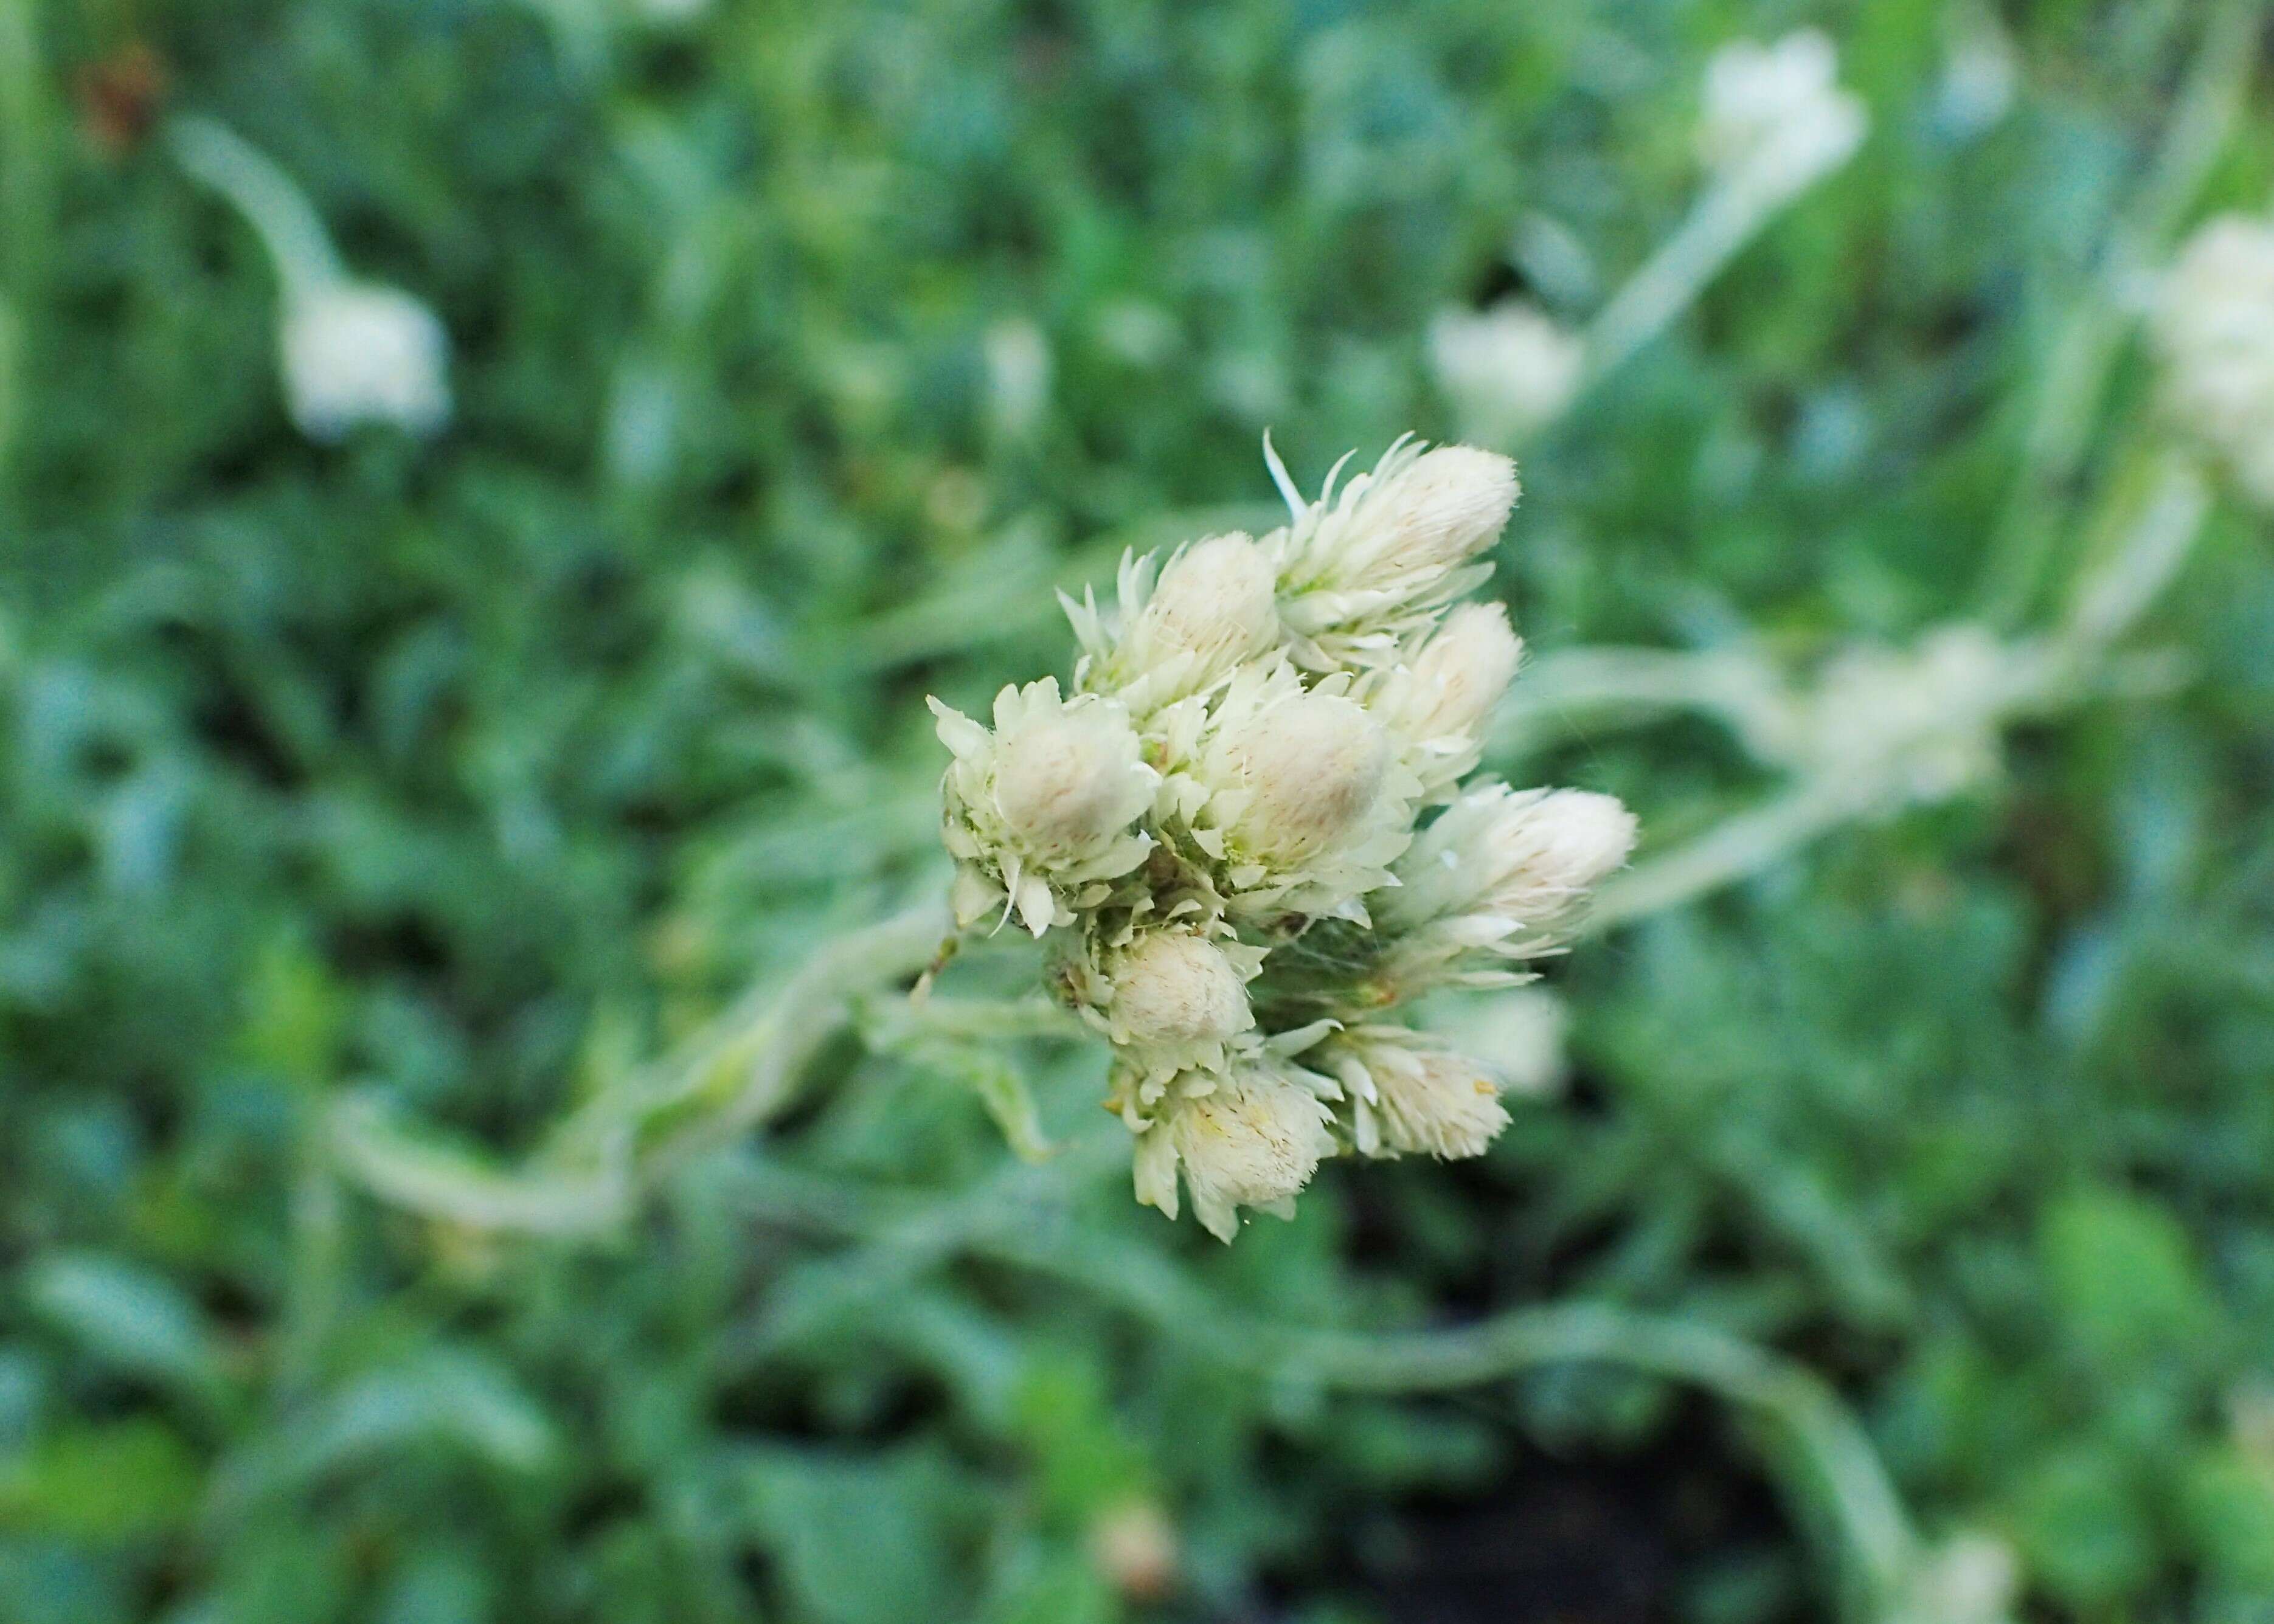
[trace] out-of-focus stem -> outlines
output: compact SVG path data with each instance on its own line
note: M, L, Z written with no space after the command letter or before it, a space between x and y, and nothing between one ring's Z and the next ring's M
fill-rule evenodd
M1775 165L1754 164L1714 176L1681 225L1608 302L1588 326L1583 389L1593 386L1628 360L1693 304L1721 271L1781 212L1840 165L1837 162L1805 177L1789 175Z
M165 138L184 171L226 199L254 229L261 239L288 297L303 296L345 274L324 224L302 192L273 161L219 122L201 115L184 114L169 121Z
M694 1154L729 1141L784 1109L814 1058L845 1026L860 996L920 973L937 952L951 925L944 904L925 903L825 944L787 982L758 986L664 1058L604 1090L569 1116L539 1150L518 1166L501 1167L470 1151L445 1146L403 1127L367 1099L351 1099L335 1108L328 1127L333 1151L343 1169L376 1194L400 1207L472 1228L567 1236L602 1232L620 1223L652 1181Z
M1299 1369L1327 1387L1377 1393L1441 1391L1481 1385L1545 1366L1577 1363L1605 1365L1694 1385L1766 1422L1790 1452L1794 1479L1787 1486L1807 1504L1828 1513L1862 1590L1874 1601L1870 1617L1900 1596L1919 1561L1920 1549L1901 1500L1868 1437L1829 1387L1799 1365L1702 1323L1600 1304L1575 1303L1514 1310L1457 1330L1381 1333L1280 1330L1239 1338L1261 1365Z
M1986 619L2007 628L2021 624L2037 603L2069 508L2066 494L2081 470L2111 372L2132 320L2125 289L2159 260L2222 151L2246 99L2257 56L2252 44L2266 0L2226 0L2211 16L2174 111L2136 199L2112 229L2095 283L2079 291L2041 380L2022 453L2022 464L1991 542L1978 598Z
M2135 624L2178 572L2201 533L2210 510L2210 491L2201 470L2189 455L2174 450L2161 459L2148 500L2122 542L2105 560L2089 568L2078 582L2057 641L2081 659L2098 655Z
M1792 851L1863 812L1871 802L1855 784L1821 778L1804 780L1759 806L1732 816L1687 844L1644 861L1605 884L1583 929L1596 935L1634 919L1675 907L1758 872Z

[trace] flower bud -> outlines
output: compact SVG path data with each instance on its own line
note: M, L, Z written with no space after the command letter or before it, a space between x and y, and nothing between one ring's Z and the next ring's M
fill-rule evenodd
M1495 876L1492 894L1494 902L1565 898L1588 892L1624 862L1636 839L1637 819L1615 797L1585 791L1562 788L1544 795L1527 808L1526 816L1499 820L1485 848L1486 868ZM1526 918L1525 909L1510 905L1505 910Z
M1509 457L1461 445L1431 449L1402 468L1367 496L1367 524L1376 532L1367 552L1402 569L1416 570L1456 565L1491 545L1506 524L1520 491L1515 464Z
M1392 756L1385 731L1359 704L1339 695L1306 692L1252 717L1226 745L1231 766L1254 798L1239 819L1239 833L1248 851L1261 860L1282 865L1293 864L1333 846L1363 823L1380 795Z
M1127 827L1144 809L1151 795L1147 779L1127 771L1137 748L1126 721L1112 711L1067 710L1013 732L1001 742L995 774L995 805L1005 823L1039 857L1065 858L1111 838Z
M1330 1042L1321 1063L1342 1079L1352 1103L1356 1146L1364 1155L1424 1154L1442 1159L1463 1159L1480 1154L1509 1122L1496 1079L1476 1060L1404 1028L1363 1026Z
M1294 1083L1260 1071L1219 1079L1213 1092L1177 1101L1158 1132L1164 1129L1180 1162L1196 1216L1209 1231L1227 1242L1237 1233L1237 1207L1267 1206L1292 1197L1310 1181L1321 1160L1333 1152L1329 1110L1314 1094Z
M1500 1101L1498 1086L1482 1067L1461 1056L1425 1052L1410 1073L1385 1075L1380 1103L1385 1142L1398 1152L1429 1154L1440 1159L1464 1159L1481 1154L1510 1120Z
M1111 974L1111 1017L1118 1034L1133 1042L1175 1045L1223 1042L1254 1025L1243 978L1224 952L1215 944L1186 930L1156 930L1142 935L1120 958Z
M1591 890L1623 862L1633 844L1637 822L1615 797L1576 790L1512 792L1496 784L1466 794L1426 831L1396 867L1402 886L1384 895L1376 914L1387 927L1404 929L1449 915L1475 913L1500 915L1532 932L1549 931L1567 925Z
M1426 739L1474 733L1501 698L1516 673L1523 645L1511 628L1503 605L1475 602L1453 610L1439 633L1427 643L1414 663L1414 696L1400 722L1414 738Z
M1130 639L1135 650L1150 658L1167 651L1185 651L1196 656L1206 674L1213 675L1270 647L1277 638L1279 628L1275 602L1275 572L1270 560L1248 536L1236 532L1201 541L1169 561Z
M1160 776L1142 760L1141 745L1125 709L1114 701L1088 695L1065 702L1054 678L1006 688L996 696L991 731L932 698L938 735L954 757L943 780L943 840L960 864L954 899L959 922L969 923L998 902L1039 937L1053 926L1072 924L1075 906L1092 906L1143 861L1154 844L1148 833L1132 827L1150 806Z
M280 335L282 369L288 410L295 424L312 439L336 440L359 422L388 422L421 436L441 429L450 416L447 335L426 305L399 289L378 284L331 282L296 294L287 303Z

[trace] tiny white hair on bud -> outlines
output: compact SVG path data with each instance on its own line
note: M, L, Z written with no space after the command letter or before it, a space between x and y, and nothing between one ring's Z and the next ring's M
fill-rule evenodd
M390 424L416 435L430 435L446 425L451 414L448 337L440 321L425 304L399 289L375 283L331 280L290 292L283 310L279 337L281 368L288 410L296 425L312 440L336 440L362 422Z
M2202 441L2232 473L2243 492L2259 506L2274 509L2274 219L2231 213L2210 219L2188 238L2157 286L2151 329L2162 368L2161 393L2168 415Z
M1636 819L1615 797L1578 790L1512 792L1504 786L1490 785L1465 793L1417 839L1396 868L1403 886L1385 894L1375 912L1384 929L1412 930L1465 916L1498 922L1498 935L1480 935L1473 945L1495 945L1511 939L1534 946L1570 928L1594 887L1625 861L1636 836Z
M1791 197L1847 162L1867 132L1868 117L1860 100L1838 86L1838 51L1830 37L1817 28L1797 30L1766 46L1740 40L1716 50L1706 67L1698 145L1702 161L1727 182L1753 189L1770 203Z
M1368 516L1372 535L1365 550L1404 567L1447 567L1465 560L1496 540L1519 495L1515 464L1504 455L1465 446L1449 446L1428 450L1371 491Z
M1234 532L1197 541L1169 561L1140 618L1133 635L1160 647L1194 654L1212 666L1231 665L1263 651L1276 642L1278 630L1275 601L1276 575L1269 560L1247 534Z
M1463 445L1427 448L1419 441L1401 440L1369 472L1352 477L1337 497L1331 485L1289 526L1265 539L1280 569L1280 615L1290 634L1290 651L1305 667L1321 671L1374 665L1393 656L1400 641L1426 629L1437 609L1480 581L1490 568L1470 561L1493 544L1506 523L1520 492L1516 466L1506 456Z
M1114 958L1108 980L1111 996L1108 1011L1118 1041L1150 1045L1222 1044L1254 1025L1243 975L1224 950L1191 930L1166 929L1144 932Z
M1270 558L1245 533L1234 532L1201 539L1172 555L1154 581L1149 560L1125 564L1120 584L1121 622L1126 629L1117 643L1109 640L1094 611L1076 616L1077 629L1099 663L1098 681L1118 692L1141 714L1214 687L1242 664L1276 648L1282 633L1276 605L1276 572Z
M1464 436L1480 442L1508 445L1522 440L1562 415L1577 393L1585 366L1585 340L1532 304L1510 298L1481 312L1449 308L1432 319L1427 335L1427 354L1434 382L1457 415Z
M1263 711L1224 742L1224 754L1237 779L1252 795L1239 828L1247 850L1267 861L1290 865L1332 846L1363 822L1376 803L1391 763L1389 735L1362 707L1346 697L1312 691Z
M1148 797L1142 781L1117 770L1126 757L1120 729L1098 717L1067 713L1052 718L1013 733L1000 744L995 778L995 803L1004 821L1042 855L1065 855L1123 829L1142 811Z
M1413 664L1413 698L1400 723L1416 736L1424 739L1474 733L1487 718L1514 678L1522 656L1522 643L1511 628L1503 605L1475 602L1457 607L1422 648Z
M1006 688L996 697L992 732L933 698L938 736L955 757L943 780L944 840L960 864L954 898L959 922L968 924L998 901L1035 935L1073 921L1072 899L1138 867L1153 846L1151 836L1133 827L1150 807L1160 775L1142 761L1142 747L1125 710L1111 699L1089 695L1063 701L1055 679Z

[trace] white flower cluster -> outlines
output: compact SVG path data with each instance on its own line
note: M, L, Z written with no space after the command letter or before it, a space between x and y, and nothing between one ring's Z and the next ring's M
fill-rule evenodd
M2157 290L2153 329L2165 369L2165 393L2171 411L2220 456L2252 499L2274 507L2274 220L2229 214L2209 221L2187 242Z
M1740 723L1747 742L1757 756L1819 780L1845 784L1859 795L1894 805L1935 802L1996 776L2002 763L1999 719L2005 703L2039 678L2037 651L2010 648L1985 626L1962 621L1933 628L1906 648L1866 642L1849 645L1827 661L1809 687L1779 693L1768 680L1756 706Z
M999 694L990 728L932 700L953 761L943 781L945 841L959 863L954 900L960 924L1017 921L1052 945L1050 987L1114 1045L1109 1102L1134 1135L1137 1197L1173 1217L1186 1192L1203 1225L1229 1240L1244 1207L1284 1213L1328 1155L1477 1155L1507 1122L1495 1068L1387 1015L1432 989L1512 985L1566 936L1592 889L1627 857L1635 823L1608 796L1462 782L1478 763L1480 730L1517 670L1521 647L1499 605L1454 602L1479 582L1518 492L1513 463L1495 454L1401 440L1368 472L1304 502L1273 459L1292 522L1262 538L1225 534L1122 566L1117 605L1066 602L1081 651L1070 695L1050 678Z
M1701 160L1726 182L1756 190L1766 199L1794 196L1847 162L1864 137L1869 119L1860 99L1839 86L1837 51L1828 35L1813 28L1796 31L1767 46L1741 41L1721 48L1707 63L1698 141Z

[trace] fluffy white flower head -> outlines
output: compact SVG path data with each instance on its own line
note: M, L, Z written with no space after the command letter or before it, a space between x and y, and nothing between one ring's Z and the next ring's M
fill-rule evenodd
M1481 312L1449 308L1433 319L1428 332L1428 357L1434 381L1457 415L1464 436L1486 444L1514 444L1562 416L1576 395L1585 369L1585 341L1534 305L1510 298Z
M1404 935L1392 951L1391 966L1403 976L1439 973L1477 954L1485 956L1480 968L1449 977L1458 985L1502 985L1519 977L1495 961L1531 957L1553 948L1577 921L1594 887L1625 861L1637 835L1634 817L1613 797L1577 790L1515 792L1491 783L1465 793L1422 834L1396 868L1401 888L1385 893L1376 909L1384 925Z
M1761 706L1748 732L1747 742L1762 758L1784 762L1803 774L1848 783L1889 802L1939 801L1998 773L2001 759L1995 716L2015 688L2037 680L2034 663L2016 657L1993 631L1977 623L1956 622L1931 629L1909 649L1864 642L1842 650L1825 665L1812 688Z
M1144 933L1122 958L1112 974L1112 1015L1132 1041L1144 1042L1224 1041L1253 1025L1242 976L1223 950L1189 930L1161 930Z
M945 839L960 863L957 908L960 922L970 923L997 906L1013 910L1034 936L1073 921L1073 907L1102 901L1112 881L1142 863L1153 842L1132 827L1149 805L1160 778L1141 759L1140 743L1125 710L1112 700L1089 695L1062 700L1055 678L1007 688L996 698L992 733L934 699L938 734L956 757L944 779Z
M1358 898L1389 880L1388 866L1410 842L1412 810L1421 786L1380 721L1344 693L1303 687L1291 666L1246 673L1232 685L1186 770L1173 776L1166 798L1178 807L1191 841L1217 865L1216 887L1235 916L1252 921L1269 914L1334 914L1363 918Z
M1428 1154L1442 1160L1478 1156L1510 1120L1500 1099L1500 1081L1480 1062L1407 1027L1363 1024L1330 1039L1311 1063L1336 1076L1352 1103L1354 1147L1363 1155Z
M1189 1073L1163 1100L1158 1116L1141 1136L1136 1154L1137 1199L1174 1217L1178 1208L1178 1176L1180 1169L1196 1215L1208 1230L1228 1242L1238 1231L1239 1207L1279 1210L1310 1181L1321 1160L1334 1152L1331 1111L1314 1092L1273 1071L1244 1065L1217 1078Z
M283 312L280 338L282 370L288 411L302 432L317 440L336 440L361 422L388 423L423 436L445 426L451 412L447 334L431 309L407 293L379 283L331 281L291 295Z
M2274 508L2274 220L2230 214L2210 220L2188 239L2158 287L2152 330L2164 368L2163 391L2170 413L2204 442L2232 470L2239 485L2258 503Z
M1227 1049L1255 1026L1245 982L1260 970L1264 955L1235 941L1212 941L1190 928L1141 929L1126 945L1106 951L1094 1004L1082 1011L1151 1080L1194 1068L1221 1071L1227 1062Z
M1456 606L1435 632L1417 643L1407 662L1381 676L1368 699L1369 706L1405 745L1416 772L1431 799L1440 799L1478 763L1483 726L1511 681L1522 658L1522 647L1501 605L1473 603Z
M1515 464L1505 456L1466 447L1422 447L1418 442L1400 441L1370 472L1352 477L1337 497L1331 487L1265 542L1275 557L1281 584L1280 613L1291 636L1290 651L1303 665L1316 670L1381 664L1392 657L1399 639L1427 626L1432 612L1480 582L1489 568L1470 561L1497 539L1520 492Z
M1756 188L1765 196L1780 199L1797 192L1846 162L1864 138L1869 120L1861 102L1837 84L1837 50L1828 35L1813 28L1796 31L1767 46L1741 41L1721 47L1709 60L1706 72L1698 149L1707 166L1727 181Z
M1155 579L1152 560L1125 559L1119 577L1119 631L1108 626L1093 602L1064 601L1088 662L1084 674L1095 686L1114 692L1141 715L1214 685L1242 664L1276 647L1281 634L1276 602L1276 575L1270 559L1250 537L1236 532L1206 538L1174 553Z

